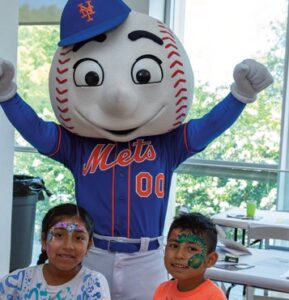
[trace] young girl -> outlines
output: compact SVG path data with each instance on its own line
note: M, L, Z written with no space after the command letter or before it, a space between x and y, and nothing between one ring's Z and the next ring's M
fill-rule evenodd
M82 266L82 261L92 244L93 222L91 218L84 209L73 204L61 204L49 210L42 221L42 232L41 236L42 252L39 257L37 266L29 267L15 271L0 280L0 299L7 300L30 299L49 300L53 299L78 300L93 300L97 299L106 300L110 300L110 294L107 281L103 275L97 272Z

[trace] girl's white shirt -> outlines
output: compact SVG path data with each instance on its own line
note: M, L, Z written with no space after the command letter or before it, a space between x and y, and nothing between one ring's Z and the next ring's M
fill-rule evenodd
M101 273L91 270L84 266L80 270L76 275L76 276L69 281L61 285L53 286L55 285L48 285L43 275L43 265L40 265L17 270L9 274L0 280L0 300L13 299L13 300L28 299L55 300L61 299L72 300L93 300L97 299L104 300L110 300L110 293L107 281L105 277Z

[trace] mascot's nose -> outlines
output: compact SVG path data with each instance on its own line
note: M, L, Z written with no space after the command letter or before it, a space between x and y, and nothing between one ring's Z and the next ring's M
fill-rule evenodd
M113 115L120 117L127 117L131 115L135 112L136 109L138 104L137 102L137 98L133 91L129 91L125 88L120 86L116 86L109 88L106 92L103 100L102 107L103 111L108 114Z

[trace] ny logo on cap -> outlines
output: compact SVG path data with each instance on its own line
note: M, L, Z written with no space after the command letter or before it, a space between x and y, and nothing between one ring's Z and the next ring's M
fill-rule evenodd
M78 5L80 14L81 14L82 18L88 19L87 20L87 22L93 21L92 15L94 15L95 14L94 7L91 3L92 0L87 0L87 1Z

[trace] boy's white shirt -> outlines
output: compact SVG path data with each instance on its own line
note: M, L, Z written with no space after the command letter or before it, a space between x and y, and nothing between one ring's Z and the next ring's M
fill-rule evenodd
M48 300L57 299L76 300L80 295L80 299L84 299L83 297L85 294L85 299L91 299L110 300L110 293L107 281L101 273L91 270L84 266L81 269L73 279L61 285L56 286L48 285L43 275L43 265L39 265L17 270L7 275L0 280L0 300L11 299L35 299Z

